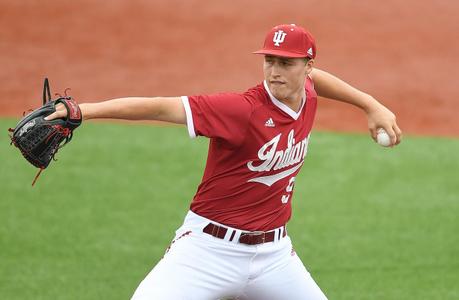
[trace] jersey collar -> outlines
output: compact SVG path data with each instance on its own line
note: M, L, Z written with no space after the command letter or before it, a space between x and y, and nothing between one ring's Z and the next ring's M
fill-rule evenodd
M276 106L295 120L297 120L299 117L301 113L306 102L306 89L305 92L305 97L303 97L301 106L298 112L296 112L289 107L285 104L273 96L267 84L266 80L264 80L263 83L264 87L268 94L273 104Z

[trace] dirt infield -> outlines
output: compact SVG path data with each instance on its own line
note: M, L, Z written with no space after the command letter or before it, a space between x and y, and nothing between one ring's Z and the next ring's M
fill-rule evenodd
M457 24L458 1L408 0L367 1L299 0L292 1L242 0L225 1L181 0L155 1L151 0L71 1L0 0L0 115L16 116L40 103L43 76L49 76L53 92L61 92L68 86L77 100L84 102L127 96L181 95L222 91L242 91L262 80L261 57L249 54L261 46L265 32L277 23L295 23L305 26L315 35L318 45L317 67L330 71L378 98L396 112L405 134L418 134L459 136L457 79L459 75ZM363 114L342 104L324 100L320 102L316 128L332 130L366 131L366 120Z

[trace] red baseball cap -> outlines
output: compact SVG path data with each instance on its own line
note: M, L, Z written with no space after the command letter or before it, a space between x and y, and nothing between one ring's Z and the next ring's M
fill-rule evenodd
M305 29L294 24L284 24L273 27L266 36L263 48L253 53L256 54L264 54L284 57L299 58L304 57L315 58L316 54L316 47L314 37Z

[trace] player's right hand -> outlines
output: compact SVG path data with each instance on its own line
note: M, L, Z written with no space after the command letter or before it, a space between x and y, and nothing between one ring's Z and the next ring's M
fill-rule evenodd
M377 102L377 105L373 105L371 110L367 112L368 120L368 125L372 138L377 142L377 132L378 128L382 128L386 131L390 138L391 146L397 145L401 142L402 136L402 132L398 126L396 120L396 115L383 105Z

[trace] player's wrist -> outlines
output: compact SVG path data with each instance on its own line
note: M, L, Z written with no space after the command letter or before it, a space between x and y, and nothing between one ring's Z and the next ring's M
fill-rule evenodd
M82 120L88 120L93 118L91 111L91 104L89 103L81 103L83 104L79 104L79 105L81 112L82 116Z
M370 114L381 109L382 105L382 104L375 99L375 98L370 95L366 94L363 94L363 95L361 103L361 108L368 114Z

